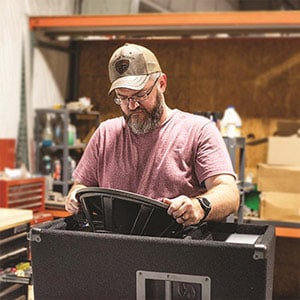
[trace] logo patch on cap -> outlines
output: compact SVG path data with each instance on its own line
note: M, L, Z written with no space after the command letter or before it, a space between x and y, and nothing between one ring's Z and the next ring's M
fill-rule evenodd
M115 65L115 67L116 71L120 74L123 74L129 67L129 60L125 59L120 59L122 60L117 61Z

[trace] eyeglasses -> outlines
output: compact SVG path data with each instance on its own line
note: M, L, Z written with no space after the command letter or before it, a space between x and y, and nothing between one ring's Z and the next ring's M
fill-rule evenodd
M152 92L160 76L160 73L159 75L154 82L154 83L149 90L142 94L138 94L141 92L138 92L138 93L128 97L126 96L120 96L116 95L115 99L114 97L114 102L118 105L128 105L130 99L131 100L135 102L140 103L141 103L147 100L149 96Z

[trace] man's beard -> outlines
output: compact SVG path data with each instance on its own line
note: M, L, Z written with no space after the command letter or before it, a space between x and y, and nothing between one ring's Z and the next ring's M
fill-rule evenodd
M136 110L132 111L127 115L123 112L123 115L127 123L127 124L133 133L138 134L143 134L148 133L152 131L157 128L160 124L160 122L163 112L163 94L158 92L157 95L156 99L156 103L153 109L149 112L144 109L145 108L138 107ZM135 113L141 111L145 112L143 114L137 113Z

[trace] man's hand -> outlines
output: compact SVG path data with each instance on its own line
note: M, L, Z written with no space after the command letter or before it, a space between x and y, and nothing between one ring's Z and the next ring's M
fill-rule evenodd
M240 199L239 196L239 191L234 177L230 175L225 174L209 177L205 182L207 190L206 193L199 195L199 197L207 197L212 206L212 209L208 215L206 220L215 221L221 221L232 213L236 212L239 206ZM163 202L169 205L168 214L174 217L177 222L186 226L199 223L204 216L204 211L196 198L190 198L182 195L172 199L164 198Z
M79 210L79 204L75 196L76 194L76 190L71 192L67 195L65 206L66 211L67 211L73 214L77 214Z
M187 197L187 196L182 195L173 199L169 199L167 198L163 199L163 202L169 205L169 207L167 211L167 213L175 219L177 223L182 224L185 226L189 226L190 225L199 223L203 216L204 216L204 212L199 203L196 199L192 199Z
M77 199L76 198L76 193L81 189L87 187L83 185L75 182L66 198L65 206L65 210L73 214L77 214L79 210L79 204Z

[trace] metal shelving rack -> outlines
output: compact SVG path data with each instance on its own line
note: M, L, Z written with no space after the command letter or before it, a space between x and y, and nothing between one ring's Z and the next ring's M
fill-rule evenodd
M66 196L69 190L70 185L72 185L72 181L69 177L68 163L68 159L72 150L78 150L83 152L86 145L86 143L77 143L76 141L74 145L68 145L68 124L72 114L77 114L77 112L72 112L67 109L36 109L35 124L35 141L36 149L35 153L36 165L36 172L39 173L41 172L41 156L42 152L55 153L60 152L62 153L60 158L62 162L61 166L62 176L61 180L53 180L53 186L60 187L62 195ZM57 145L53 145L46 147L41 144L40 133L42 129L42 123L41 121L43 116L48 114L58 114L62 116L63 124L63 135L62 144ZM95 116L95 122L99 125L99 113L95 112L89 113L81 113L87 115L91 114Z
M67 16L33 17L29 17L29 26L31 31L40 31L44 35L53 38L60 35L80 36L97 35L105 35L109 36L114 35L142 37L149 36L180 36L195 35L211 33L238 33L242 34L271 32L290 33L299 32L300 28L300 11L266 11L244 12L208 12L174 13L146 13L119 15L93 15L83 16L79 15Z
M240 192L240 204L237 215L237 221L239 224L243 223L243 210L245 199L245 192L244 190L245 186L244 182L245 176L245 148L246 144L245 139L244 137L237 137L233 138L227 137L223 137L223 139L228 150L234 170L236 171L238 178L238 185Z

